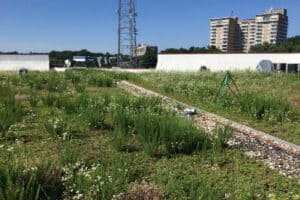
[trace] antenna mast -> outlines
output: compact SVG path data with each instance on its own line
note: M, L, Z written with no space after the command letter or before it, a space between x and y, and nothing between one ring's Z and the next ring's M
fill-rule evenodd
M136 24L136 15L137 17L136 8L136 0L119 0L118 17L118 57L117 59L118 63L118 67L137 67L136 52L137 43L136 40L137 33Z

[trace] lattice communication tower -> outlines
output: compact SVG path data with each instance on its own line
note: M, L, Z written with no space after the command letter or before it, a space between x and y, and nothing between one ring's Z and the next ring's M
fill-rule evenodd
M136 54L137 41L136 40L137 33L136 24L136 19L137 15L136 8L136 0L118 0L119 1L118 16L118 56L117 60L119 68L120 67L136 67L137 63Z

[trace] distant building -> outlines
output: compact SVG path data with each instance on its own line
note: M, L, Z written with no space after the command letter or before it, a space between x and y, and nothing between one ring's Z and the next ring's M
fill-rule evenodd
M221 50L225 52L234 52L239 51L239 40L238 35L239 37L239 31L238 18L236 17L228 17L224 18L219 18L211 19L210 22L211 31L210 34L210 46L215 46Z
M145 55L147 51L151 51L156 52L157 55L158 51L158 47L156 46L152 46L144 44L139 45L136 49L136 56L139 57L140 57Z
M255 45L256 37L256 24L255 19L248 19L240 21L239 20L240 33L239 38L240 36L240 51L244 52L248 52L249 51L251 46Z
M224 52L248 52L253 45L262 44L266 42L272 44L279 45L286 40L287 36L288 26L288 18L286 9L271 9L265 13L256 15L255 19L249 19L238 21L238 17L214 18L210 20L210 45L215 46L220 49Z
M272 44L279 45L284 41L287 39L288 23L287 9L272 9L267 12L266 13L257 15L255 19L256 25L256 44L261 44L265 42L271 43Z

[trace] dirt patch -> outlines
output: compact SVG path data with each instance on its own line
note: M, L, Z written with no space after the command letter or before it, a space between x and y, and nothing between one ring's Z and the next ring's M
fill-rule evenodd
M159 200L163 199L163 193L161 189L157 186L152 183L142 184L134 183L130 185L128 191L124 194L115 195L113 198L113 200Z
M101 92L101 88L97 87L88 87L87 86L86 91L90 93Z
M234 163L230 163L232 162L228 163L223 163L219 165L221 166L219 166L221 170L232 169L234 168Z
M294 99L290 100L290 101L292 105L293 106L297 108L299 108L300 106L300 100L298 99ZM299 93L300 93L300 92L299 91Z
M26 101L29 97L29 95L15 95L15 100L18 101Z
M289 88L288 91L290 93L295 94L300 93L300 88Z

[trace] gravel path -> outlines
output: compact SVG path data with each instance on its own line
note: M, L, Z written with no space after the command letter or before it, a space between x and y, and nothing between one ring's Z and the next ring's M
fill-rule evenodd
M197 108L196 107L197 113L193 118L196 125L202 127L210 132L219 126L227 126L233 129L234 133L232 138L229 142L230 146L242 148L245 152L245 154L251 157L262 161L271 168L277 170L281 173L287 176L296 178L300 180L300 146L293 144L252 128L205 111ZM184 108L191 108L193 107L168 97L146 89L125 81L118 82L118 87L123 89L137 96L160 97L162 100L163 105L169 109L174 109L174 105L180 105L181 109L176 111L184 114Z

